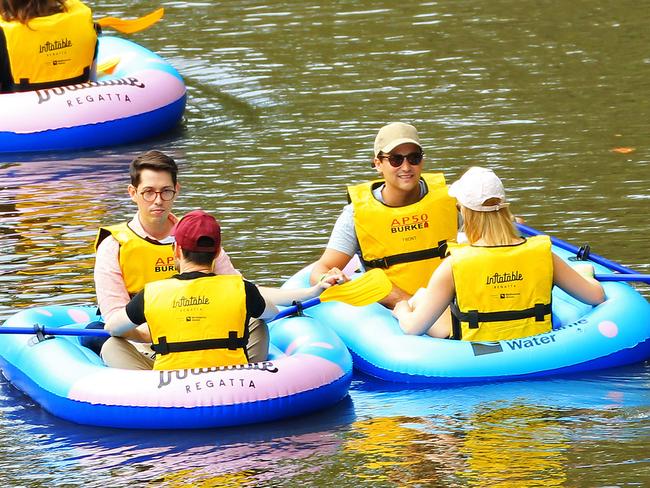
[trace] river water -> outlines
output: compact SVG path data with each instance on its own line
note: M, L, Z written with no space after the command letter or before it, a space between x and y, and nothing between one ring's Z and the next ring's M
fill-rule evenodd
M179 163L182 189L176 205L177 214L201 206L221 219L226 250L247 278L264 285L278 285L320 254L345 199L345 185L371 179L372 141L381 124L399 120L417 125L426 151L426 169L442 171L453 181L470 165L489 165L503 178L514 211L532 226L578 245L589 243L593 251L643 273L650 273L649 179L650 85L650 1L602 0L563 2L457 0L433 2L395 1L244 1L232 2L167 2L163 22L130 38L166 57L185 77L189 96L183 127L154 141L97 151L0 159L0 320L31 304L93 303L93 241L98 225L126 220L135 211L126 193L128 162L136 155L153 147L172 154ZM402 388L355 376L349 397L332 409L300 419L244 428L174 433L129 432L81 427L52 418L2 379L0 389L0 479L12 486L164 484L170 486L335 486L625 486L650 484L650 367L648 363L577 377L448 388ZM136 17L160 5L155 2L114 0L96 7L95 16ZM647 298L650 289L638 286Z

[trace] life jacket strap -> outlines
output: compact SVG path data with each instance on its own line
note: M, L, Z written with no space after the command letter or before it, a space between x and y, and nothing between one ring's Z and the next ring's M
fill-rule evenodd
M450 339L455 340L462 340L462 330L461 325L456 313L454 313L454 310L459 313L460 312L457 305L455 299L450 305L451 317L452 327L452 331Z
M158 338L158 343L152 345L152 349L158 354L165 355L170 353L185 352L212 349L230 349L228 350L244 349L247 345L248 340L246 337L242 338L237 337L237 331L229 331L228 338L198 340L194 341L176 342L167 342L166 336L162 336Z
M81 75L65 80L59 80L52 82L34 83L30 83L28 78L21 78L19 83L15 87L16 91L20 92L53 88L66 85L70 85L84 83L90 80L90 67L86 67Z
M387 269L396 264L419 261L434 258L442 258L446 257L447 245L446 239L439 242L437 247L427 249L388 256L371 260L367 260L362 257L361 260L366 268L378 268Z
M485 312L480 312L477 310L472 310L465 312L461 312L456 303L452 303L450 307L453 316L459 321L468 323L471 330L479 327L479 323L486 322L493 322L517 320L534 317L537 322L544 321L545 315L551 314L551 304L536 304L528 309L511 311Z

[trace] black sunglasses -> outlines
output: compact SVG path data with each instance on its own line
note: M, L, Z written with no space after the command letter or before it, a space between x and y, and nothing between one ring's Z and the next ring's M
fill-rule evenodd
M401 166L405 159L412 165L418 165L422 162L423 158L423 152L413 152L406 155L398 154L380 154L379 157L380 159L387 158L391 166L396 168Z

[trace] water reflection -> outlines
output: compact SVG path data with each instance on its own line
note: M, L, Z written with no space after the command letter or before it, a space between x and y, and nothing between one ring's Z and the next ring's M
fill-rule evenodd
M492 409L478 412L471 418L461 450L468 460L467 470L460 475L471 486L485 486L486 482L503 486L563 486L566 481L565 467L568 463L566 451L570 449L569 426L554 417L560 417L561 413L527 405L516 405L509 407Z
M106 486L119 478L121 483L160 483L173 486L180 483L210 486L254 486L268 486L276 477L293 477L296 462L317 466L340 450L341 440L340 432L354 419L354 409L349 396L327 411L290 420L243 427L186 431L135 431L87 427L66 422L49 415L5 382L0 382L0 465L24 464L25 447L38 457L38 469L33 476L40 483L82 483L86 486ZM7 470L3 475L5 482L24 479L24 472Z
M505 181L514 210L531 225L577 245L588 242L596 253L649 274L647 218L650 166L645 148L650 116L647 2L590 1L541 3L529 1L399 2L301 2L244 0L239 2L176 2L167 6L164 22L130 37L169 59L186 78L189 97L184 126L166 137L110 151L7 159L0 163L0 319L35 303L83 303L92 300L92 244L98 225L123 221L136 211L126 194L128 161L152 147L172 154L179 161L182 190L175 207L178 214L200 206L220 217L224 227L224 246L245 276L263 284L278 284L319 255L345 199L345 186L372 178L372 140L379 127L390 120L413 121L421 133L429 169L443 171L451 181L472 164L491 165ZM7 383L0 383L0 469L12 485L88 482L97 486L120 481L209 484L324 485L356 486L370 479L378 485L410 484L452 486L480 483L483 472L499 484L529 485L532 478L574 486L650 485L643 467L647 460L650 370L646 365L577 378L446 388L406 389L358 378L352 387L352 403L326 414L283 426L287 434L265 427L169 436L148 433L100 432L57 422L23 397L6 393ZM95 6L96 16L133 17L160 6L151 0L137 3L118 0ZM487 456L502 456L486 464Z
M14 297L13 303L0 305L0 314L7 315L8 310L39 303L54 303L59 300L68 303L82 303L93 299L94 293L92 279L94 226L104 218L119 197L116 193L117 183L124 180L129 155L111 155L95 158L34 160L0 165L0 216L1 228L0 261L1 277L8 295Z
M354 380L350 398L321 413L290 420L246 427L178 432L125 431L75 425L50 416L4 381L0 383L0 455L3 467L22 463L27 449L38 456L40 469L32 474L40 482L50 483L83 481L91 486L102 486L118 477L128 483L159 482L172 485L186 483L226 486L326 485L336 478L338 486L357 486L366 482L379 487L399 484L485 486L486 479L497 485L561 486L584 475L585 463L602 467L591 475L593 481L607 479L605 464L624 458L630 469L629 480L646 458L641 436L650 429L648 365L639 365L569 378L436 388L385 384L364 376ZM4 480L24 480L24 471L7 469Z

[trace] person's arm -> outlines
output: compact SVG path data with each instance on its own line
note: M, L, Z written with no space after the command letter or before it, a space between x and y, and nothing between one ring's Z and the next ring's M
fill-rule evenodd
M449 337L450 331L449 321L436 321L443 314L453 299L455 292L451 263L451 258L447 258L433 273L426 289L421 289L411 300L398 302L392 312L399 321L399 325L406 334L413 335L420 335L426 333L434 337L443 338Z
M597 305L601 303L606 299L603 287L598 281L593 278L593 266L585 263L578 264L572 267L559 257L553 253L553 283L570 295L586 304Z
M325 277L317 282L314 286L307 288L295 289L291 289L264 287L257 287L267 303L271 303L275 305L286 306L292 305L294 301L304 301L318 296L326 289L338 283L346 281L345 275L340 271L336 271L330 270Z
M116 310L106 322L105 329L113 336L122 337L141 342L151 342L151 337L149 329L144 325L146 321L144 314L144 292L142 291L135 295L126 306Z
M273 302L262 294L262 289L251 282L244 280L244 284L246 297L246 304L247 312L250 317L266 320L273 318L279 313L278 309Z
M218 275L239 275L241 274L233 265L230 258L224 249L220 247L220 251L217 256L213 264L213 272Z
M113 313L110 318L106 321L105 328L112 336L123 337L127 333L137 327L137 324L132 323L128 317L125 308L121 308Z
M343 268L349 263L352 258L352 256L331 248L326 248L326 249L321 257L313 266L310 276L310 284L315 285L323 279L328 277L328 275L340 273ZM347 276L343 279L347 282Z
M351 205L346 205L337 220L332 231L326 248L322 255L314 265L310 277L310 284L314 285L325 275L331 270L337 272L345 268L355 254L359 251L359 247L353 220L353 210Z
M94 277L95 287L98 305L103 317L107 320L118 310L122 308L129 302L130 298L119 263L119 244L112 236L108 236L99 245L96 253L94 269Z

